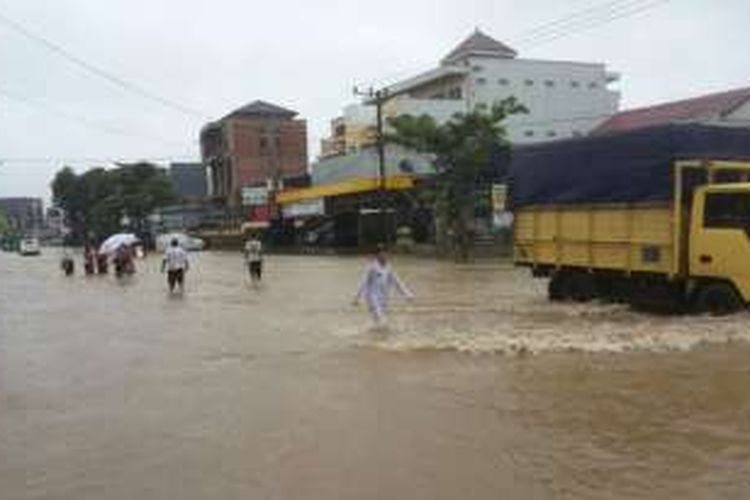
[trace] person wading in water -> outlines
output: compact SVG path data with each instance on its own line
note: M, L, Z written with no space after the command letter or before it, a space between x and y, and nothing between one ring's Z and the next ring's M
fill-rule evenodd
M165 251L161 267L162 274L166 269L167 275L167 279L170 293L173 293L176 286L179 286L180 293L184 292L184 286L185 274L189 269L189 261L188 254L179 244L179 240L175 238L171 240L171 245Z
M383 246L378 246L375 256L364 272L360 285L354 299L353 304L357 305L363 296L376 326L380 327L385 326L387 319L388 302L390 289L395 288L400 295L409 300L413 300L414 296L406 287L388 264Z

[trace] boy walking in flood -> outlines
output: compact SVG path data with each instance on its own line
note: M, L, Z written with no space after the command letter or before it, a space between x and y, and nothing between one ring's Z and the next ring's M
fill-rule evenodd
M184 292L184 284L185 274L189 269L189 261L187 252L180 246L177 238L173 238L171 242L170 246L166 249L162 263L162 273L167 270L167 279L170 293L173 293L176 286L179 286L180 292Z
M358 304L360 299L364 297L369 311L376 326L384 326L387 319L389 293L392 286L403 297L409 300L413 299L413 294L409 291L389 265L383 247L379 246L373 259L366 269L354 300L354 305Z

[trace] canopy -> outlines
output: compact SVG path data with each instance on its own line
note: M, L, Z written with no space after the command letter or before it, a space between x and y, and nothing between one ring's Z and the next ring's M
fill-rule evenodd
M515 208L531 205L594 203L659 202L671 200L673 194L673 166L675 161L700 159L745 161L750 160L750 129L745 128L694 124L674 124L609 135L559 141L514 148L511 161L510 178L511 204Z

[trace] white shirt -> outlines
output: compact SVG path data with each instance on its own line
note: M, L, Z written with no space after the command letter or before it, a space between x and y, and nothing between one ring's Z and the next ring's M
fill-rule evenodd
M245 252L245 259L249 262L257 262L262 261L262 245L259 240L253 239L246 242L244 250Z
M368 304L382 306L386 307L390 288L393 287L403 296L409 298L414 296L404 285L393 270L386 264L382 264L376 260L370 264L366 270L357 293L356 298L364 297Z
M169 271L180 270L187 270L189 266L188 254L184 249L179 246L174 247L170 245L165 252L164 257L164 263Z

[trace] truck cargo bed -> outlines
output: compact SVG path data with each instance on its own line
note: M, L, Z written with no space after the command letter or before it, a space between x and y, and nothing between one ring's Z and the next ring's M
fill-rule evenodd
M671 205L666 204L652 205L597 205L528 207L517 210L515 217L515 260L517 264L533 266L542 270L572 267L594 270L609 270L627 273L642 272L665 274L672 272L674 259L673 228L674 217Z

